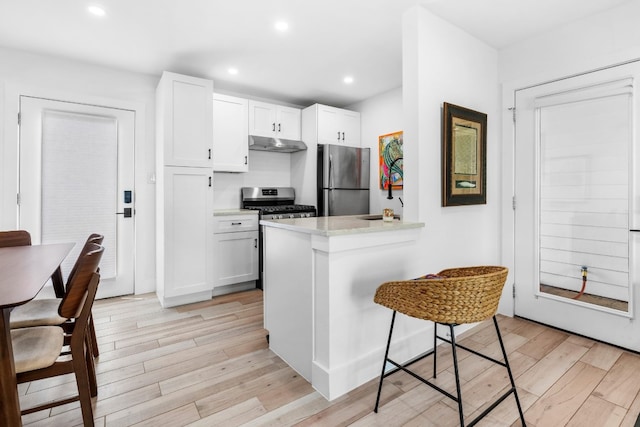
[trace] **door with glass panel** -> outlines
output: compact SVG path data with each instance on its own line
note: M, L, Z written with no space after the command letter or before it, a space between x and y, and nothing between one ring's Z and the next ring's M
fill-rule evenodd
M105 252L100 265L101 281L98 292L100 298L134 293L134 111L30 97L20 96L19 198L19 227L30 232L34 244L73 241L76 245L61 267L65 280L87 237L94 232L104 235Z
M640 325L637 318L640 274L640 225L639 136L637 130L640 109L636 89L640 75L640 64L634 63L516 91L515 190L515 314L579 334L635 350L640 350Z

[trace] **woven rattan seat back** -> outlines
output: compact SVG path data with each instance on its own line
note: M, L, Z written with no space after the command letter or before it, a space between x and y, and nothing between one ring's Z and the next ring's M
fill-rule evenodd
M437 274L438 278L386 282L379 286L374 297L375 302L386 307L412 317L441 323L458 324L479 322L490 318L496 313L501 294L508 274L508 268L500 266L476 266L449 269L443 270Z

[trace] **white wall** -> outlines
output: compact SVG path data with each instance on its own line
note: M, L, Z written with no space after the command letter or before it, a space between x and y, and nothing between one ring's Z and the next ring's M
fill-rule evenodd
M511 201L514 190L513 186L514 168L513 156L514 154L513 125L508 108L514 105L514 90L567 77L634 60L640 59L640 28L637 24L637 18L640 14L640 2L630 1L608 11L585 18L508 47L499 53L499 77L502 89L502 162L503 180L502 191L504 195L501 208L502 216L502 225L501 229L503 252L502 263L513 271L514 261L513 245L514 239L514 218ZM502 308L508 313L513 313L513 300L503 298ZM514 280L510 274L509 283Z
M500 263L500 164L500 128L497 51L454 26L418 6L406 12L403 21L403 80L404 128L405 218L423 222L427 225L420 244L421 250L414 256L415 274L434 273L444 268L471 265L491 265ZM443 101L488 113L487 154L487 205L441 207L441 126Z
M124 72L53 57L0 48L0 131L0 151L2 162L0 176L0 229L13 229L17 226L16 204L17 182L17 157L18 139L17 116L19 105L19 95L25 94L136 110L135 184L136 218L136 268L135 287L136 293L155 291L155 186L149 182L149 176L155 172L154 111L155 87L160 77Z
M608 11L579 20L511 46L501 51L499 57L499 74L500 82L521 87L532 85L600 68L634 59L640 58L640 27L637 22L640 15L640 1L630 1Z
M403 209L399 197L404 198L402 190L393 190L393 200L387 200L388 191L380 189L379 168L379 145L378 136L403 130L403 111L402 88L400 87L347 107L347 109L361 112L361 147L370 148L371 161L370 180L370 214L381 214L383 208L394 208L394 213L402 215Z

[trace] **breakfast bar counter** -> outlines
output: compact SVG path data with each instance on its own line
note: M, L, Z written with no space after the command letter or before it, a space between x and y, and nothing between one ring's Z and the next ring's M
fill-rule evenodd
M402 221L397 218L392 221L387 222L382 220L380 215L352 215L348 216L313 217L264 221L261 224L271 227L279 228L298 232L324 236L343 236L356 234L382 232L394 231L410 229L419 229L424 227L424 223Z
M416 276L415 268L419 239L424 229L424 223L395 220L391 222L360 216L335 216L259 221L263 228L264 272L264 322L270 338L270 348L307 380L328 400L334 399L379 375L385 347L391 312L372 301L376 288L385 281L411 278ZM433 329L414 319L399 315L396 325L394 340L394 352L397 357L407 359L424 351L424 343L429 341Z

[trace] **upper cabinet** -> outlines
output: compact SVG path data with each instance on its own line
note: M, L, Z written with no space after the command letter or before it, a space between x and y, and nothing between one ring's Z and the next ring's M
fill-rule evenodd
M176 74L169 72L164 72L158 87L156 104L157 112L157 129L158 137L163 140L164 150L159 155L163 156L160 163L167 166L212 167L213 133L212 95L213 91L213 82L209 80Z
M249 134L257 136L270 137L296 140L300 140L301 132L301 113L300 109L267 103L249 100Z
M247 172L249 168L248 163L248 99L240 98L214 93L213 98L213 171L228 172Z
M360 135L360 113L348 110L317 104L317 139L319 144L337 144L360 147L361 146Z

